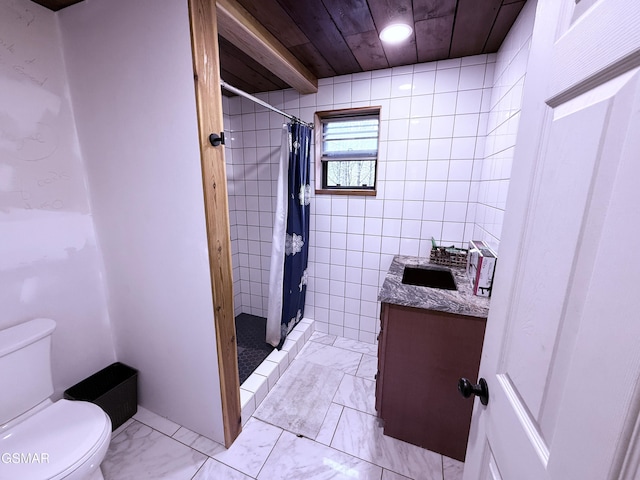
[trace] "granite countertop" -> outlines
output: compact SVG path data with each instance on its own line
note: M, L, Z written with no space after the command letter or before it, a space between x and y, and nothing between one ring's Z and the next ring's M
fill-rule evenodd
M470 316L486 318L489 310L489 298L473 295L472 286L467 276L464 268L456 267L449 267L454 275L458 291L402 284L402 278L405 265L416 266L433 266L443 268L439 265L431 265L428 259L411 256L395 255L378 296L379 302Z

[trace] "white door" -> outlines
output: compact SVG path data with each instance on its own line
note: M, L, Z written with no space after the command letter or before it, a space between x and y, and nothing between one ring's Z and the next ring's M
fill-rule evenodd
M544 480L604 480L640 478L640 258L637 245L640 240L640 21L640 0L540 0L537 10L508 202L480 372L489 385L489 403L485 408L476 398L463 479Z

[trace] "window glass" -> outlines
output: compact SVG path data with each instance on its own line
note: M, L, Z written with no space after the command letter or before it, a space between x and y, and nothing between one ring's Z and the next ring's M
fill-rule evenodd
M316 158L321 160L317 169L316 192L321 193L350 193L375 194L376 175L378 155L379 133L379 107L360 109L350 109L316 113L316 128L318 128L316 140Z

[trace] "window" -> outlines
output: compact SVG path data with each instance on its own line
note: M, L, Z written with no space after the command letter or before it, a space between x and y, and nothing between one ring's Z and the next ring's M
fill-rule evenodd
M317 112L315 113L316 184L316 193L324 193L362 195L375 195L379 136L380 106Z

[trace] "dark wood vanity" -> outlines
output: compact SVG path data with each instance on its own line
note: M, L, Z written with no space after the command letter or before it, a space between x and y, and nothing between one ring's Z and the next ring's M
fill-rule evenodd
M456 293L443 293L422 287L418 290L399 291L407 286L392 285L402 266L392 265L390 285L381 292L381 320L378 349L378 369L376 385L376 409L383 422L385 434L464 462L474 399L466 399L457 391L458 380L464 376L473 382L477 381L489 303L465 296L464 279L457 276L461 298L472 303L469 312L450 303ZM414 303L416 295L424 294L424 290L429 290L425 305L435 305L437 309L403 305L403 298L410 298ZM441 305L451 304L454 312L438 310ZM443 302L440 295L448 295Z
M473 405L472 399L464 399L457 390L459 377L477 379L485 329L486 319L432 311L383 303L381 314L381 329L379 337L378 369L376 389L376 407L379 417L384 420L384 433L388 435L459 460L464 461Z

